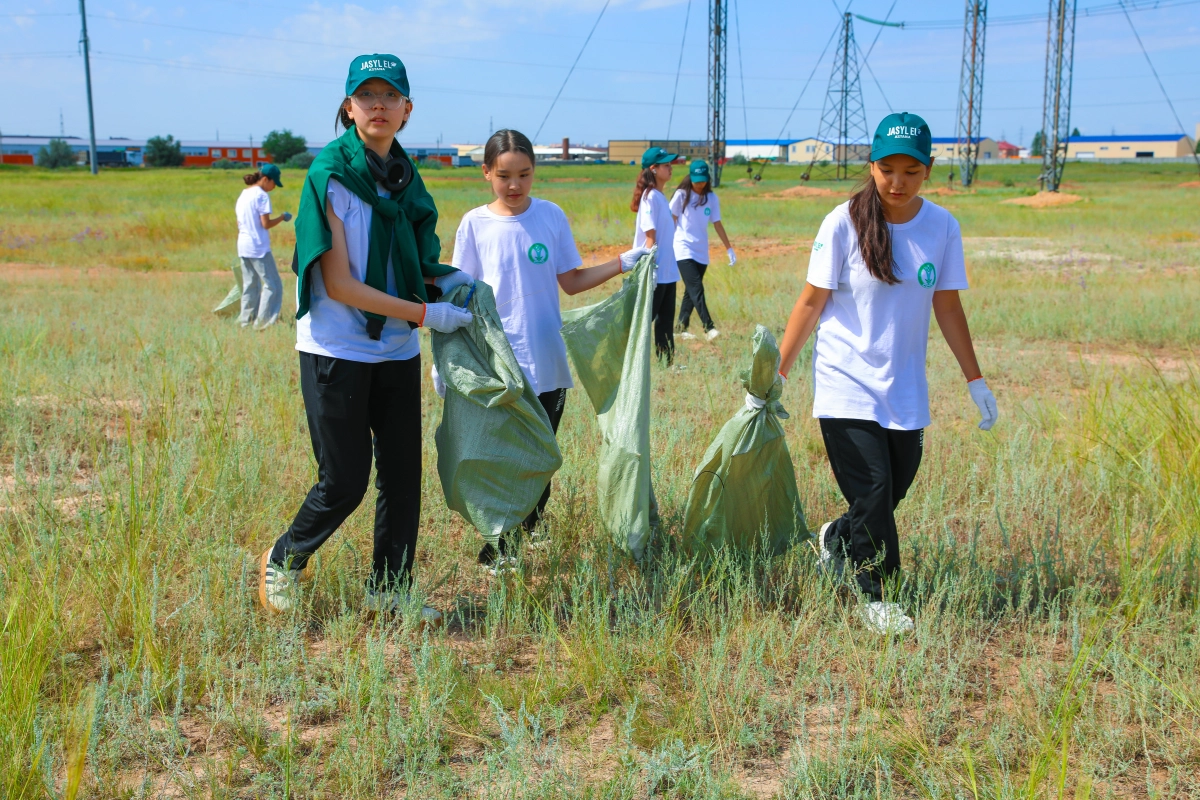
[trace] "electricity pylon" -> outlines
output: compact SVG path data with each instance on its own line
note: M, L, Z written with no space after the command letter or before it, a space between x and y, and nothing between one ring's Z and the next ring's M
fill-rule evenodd
M709 0L709 54L708 77L708 139L712 173L712 187L719 187L725 154L726 134L725 117L726 113L727 38L728 0Z
M1058 192L1065 164L1070 130L1069 122L1073 71L1073 56L1077 0L1049 0L1043 120L1043 165L1039 180L1043 191Z
M959 96L957 109L956 154L959 161L961 182L964 187L970 187L975 176L982 136L981 123L987 6L986 0L966 0L966 7Z
M870 147L859 75L858 50L855 42L851 14L846 12L843 16L841 35L833 63L830 81L822 112L813 158L801 178L806 181L810 179L813 167L821 153L824 145L829 144L832 149L830 160L834 167L834 178L840 180L850 178L850 160L865 160L863 150Z

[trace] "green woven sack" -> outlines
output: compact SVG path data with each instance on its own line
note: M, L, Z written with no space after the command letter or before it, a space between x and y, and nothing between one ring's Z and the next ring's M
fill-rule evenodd
M725 547L779 554L809 534L800 502L794 469L779 420L789 416L778 401L782 393L782 381L778 376L780 354L772 333L760 324L753 335L753 364L739 376L747 392L745 405L724 425L704 455L701 465L697 468L689 494L684 526L684 548L692 553Z
M513 529L532 512L549 481L562 464L562 458L548 417L516 361L498 315L491 286L476 281L473 292L469 286L458 286L441 299L461 306L470 297L467 308L474 316L472 323L450 334L431 333L434 363L447 388L442 419L435 436L438 472L448 507L462 515L494 546L501 535Z
M641 258L617 292L598 304L565 312L562 333L575 372L595 410L603 439L600 452L597 491L598 509L605 529L618 548L639 560L645 555L653 530L658 527L657 505L651 487L649 425L652 302L656 280L655 251Z
M242 279L241 262L240 258L235 260L231 268L233 272L235 283L221 302L213 308L212 312L221 316L232 316L238 314L240 310L240 301L242 293Z

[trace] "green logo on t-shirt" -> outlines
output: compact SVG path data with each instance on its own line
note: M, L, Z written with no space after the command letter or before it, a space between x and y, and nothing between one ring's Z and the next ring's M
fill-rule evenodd
M533 243L528 250L528 256L531 261L536 264L543 264L548 260L549 256L548 248L543 243Z
M707 217L711 216L711 209L709 208L705 208L704 211L704 215Z
M824 247L824 243L818 242L814 242L813 248L813 252L818 252Z
M936 281L936 269L932 263L926 261L918 270L918 280L921 286L925 288L929 288L933 287Z

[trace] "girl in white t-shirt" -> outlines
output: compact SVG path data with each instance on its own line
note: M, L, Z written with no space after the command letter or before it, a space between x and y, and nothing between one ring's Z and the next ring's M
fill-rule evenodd
M814 328L818 331L813 353L814 407L835 478L849 506L845 514L820 529L820 567L839 575L847 557L865 601L860 613L867 626L882 634L910 631L914 624L899 605L885 598L896 594L900 559L894 511L916 477L923 450L923 429L930 423L925 355L931 314L936 320L966 379L970 394L981 414L980 429L990 430L998 416L996 401L982 378L958 291L968 288L959 225L949 212L918 195L922 182L928 179L932 164L929 128L921 117L905 113L886 116L875 131L868 177L853 197L827 215L813 243L806 284L790 316L781 346L781 374L785 377Z
M635 248L599 266L584 269L566 215L556 204L530 196L535 170L535 156L530 140L518 131L504 129L492 134L485 147L483 173L496 199L465 214L457 229L452 264L469 277L487 283L493 290L503 326L515 356L557 433L565 404L567 389L573 386L563 338L559 288L571 296L589 290L632 268L647 249ZM494 571L510 564L508 551L516 542L502 536L499 551L488 543L479 554L479 562ZM543 515L551 492L548 483L537 505L520 527L532 534Z
M697 312L703 325L707 339L711 341L719 335L708 309L703 281L709 262L708 227L711 223L725 246L730 266L736 264L736 256L721 220L720 202L709 181L709 168L704 160L694 160L690 166L689 173L679 185L670 202L670 209L676 222L673 248L680 275L685 286L678 319L681 338L691 339L695 336L687 332L693 307Z
M271 249L269 229L291 219L291 213L286 213L274 218L270 216L272 209L269 193L282 184L279 167L273 164L265 164L259 171L242 176L247 188L242 191L235 206L238 229L237 247L242 269L242 289L239 322L242 327L254 326L258 330L264 329L277 321L281 309L282 284Z
M653 299L654 338L656 355L668 365L672 365L674 352L673 321L675 306L675 284L680 279L673 248L675 222L663 191L672 174L672 162L678 158L678 154L671 154L659 147L649 147L642 155L641 170L636 183L630 210L636 212L634 247L650 248L657 245L657 284Z

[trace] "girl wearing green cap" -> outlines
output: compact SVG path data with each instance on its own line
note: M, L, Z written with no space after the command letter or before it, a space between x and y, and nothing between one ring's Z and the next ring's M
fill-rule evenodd
M680 183L670 202L670 210L676 222L673 249L685 290L679 313L678 323L682 338L695 338L687 331L693 307L697 312L704 327L707 340L711 341L720 335L708 309L703 280L709 261L708 226L712 224L726 248L730 267L736 263L736 256L722 223L719 199L709 183L709 170L706 161L696 159L690 166L689 172Z
M346 132L322 150L307 173L296 223L297 248L292 264L298 275L297 343L303 400L319 476L286 532L261 557L259 597L263 607L278 612L294 608L296 583L308 560L358 506L365 495L374 456L377 490L372 571L367 583L366 606L372 611L394 611L406 604L420 517L422 444L420 350L416 327L451 332L469 323L471 314L448 303L428 302L427 284L446 291L471 280L453 267L439 264L440 244L435 232L438 211L411 159L395 139L412 112L407 76L398 57L377 54L361 56L352 61L337 119ZM438 622L442 615L425 606L421 621Z
M921 184L929 178L932 163L928 125L920 117L906 113L889 115L876 128L868 174L854 196L827 215L813 243L806 283L788 321L781 347L781 374L785 376L813 330L814 417L818 418L832 470L849 507L845 514L820 529L820 567L840 575L847 557L865 601L859 613L869 628L883 634L911 631L913 623L900 606L886 598L897 594L900 557L894 511L916 477L923 451L923 432L930 422L926 366L929 323L933 315L959 364L981 416L980 429L990 430L998 416L996 401L982 377L958 292L968 288L959 224L948 211L919 196Z
M656 356L670 367L674 354L673 321L675 309L675 284L680 279L673 246L675 222L663 190L672 175L672 163L679 155L668 153L658 146L646 149L641 161L642 170L636 183L630 209L636 213L634 248L652 248L657 245L657 283L652 307Z
M272 207L269 195L277 186L282 186L279 167L268 163L261 170L242 176L247 188L242 191L235 206L238 229L237 249L241 264L243 281L239 322L242 327L254 326L258 330L264 329L277 321L281 308L283 288L271 248L269 229L291 219L291 213L285 213L277 217L271 218Z
M489 204L467 211L457 229L453 258L454 267L492 287L501 321L513 353L557 434L569 388L573 386L562 329L559 288L570 296L589 290L632 269L647 249L636 247L605 263L584 269L567 217L557 204L531 196L536 163L532 142L519 131L506 129L495 132L486 143L482 171L495 198ZM548 483L539 501L517 531L500 538L499 548L487 543L478 555L478 562L494 574L514 565L512 546L521 531L530 533L534 540L551 493ZM445 394L444 385L438 385L439 394ZM441 382L435 372L435 386Z

